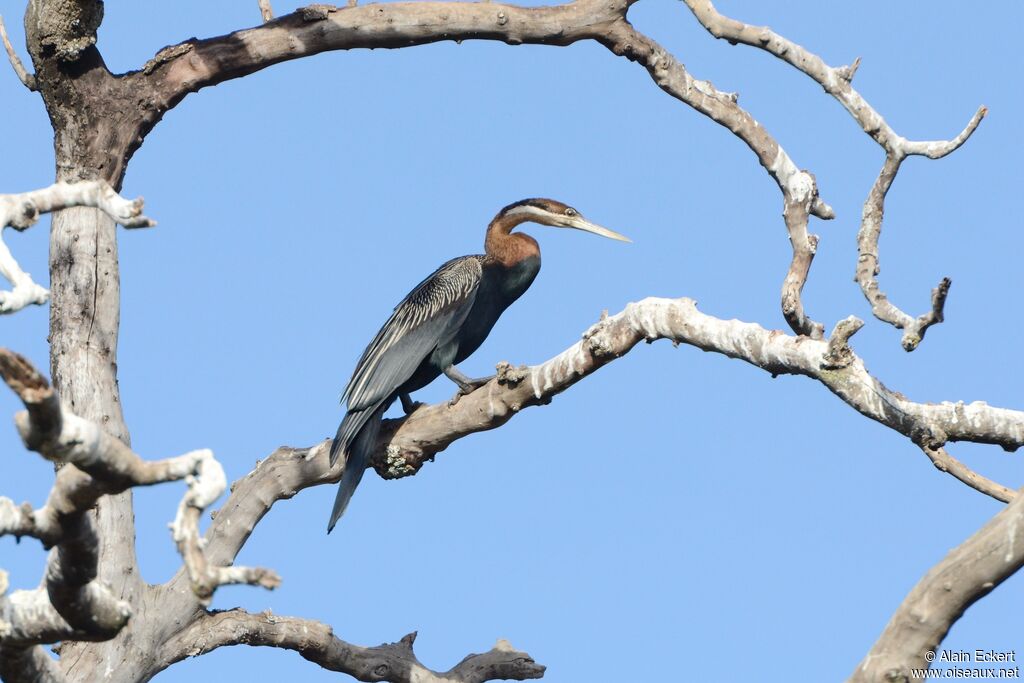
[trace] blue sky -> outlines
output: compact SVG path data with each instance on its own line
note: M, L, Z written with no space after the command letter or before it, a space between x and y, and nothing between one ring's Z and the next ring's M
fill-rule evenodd
M408 289L450 256L480 252L485 224L502 205L527 196L552 196L634 239L632 246L531 225L545 257L541 275L462 370L486 375L498 361L538 363L568 347L601 314L647 296L690 296L709 314L784 329L778 294L790 257L778 190L747 148L730 133L659 91L643 69L592 43L555 48L464 42L393 51L335 53L290 63L190 96L160 123L129 166L124 193L145 196L157 229L119 233L123 300L118 376L134 449L151 459L209 446L235 480L280 444L306 446L333 434L342 413L337 398L365 344ZM938 472L908 440L860 416L811 380L771 376L742 363L661 342L639 347L544 407L527 410L503 428L458 441L414 478L388 483L369 473L334 535L323 535L334 487L312 489L274 507L245 548L239 562L273 566L285 579L281 589L222 588L213 603L324 620L349 642L373 646L418 629L417 654L430 667L443 670L504 637L548 666L547 681L745 680L842 680L864 656L903 597L924 572L999 510L1000 505ZM883 383L919 401L964 400L1020 408L1020 301L1022 60L1018 47L992 30L1024 21L1018 3L915 3L718 2L722 13L771 27L837 65L863 57L855 85L900 134L916 139L952 137L982 103L991 113L967 145L943 161L909 160L890 191L881 249L881 285L896 303L917 316L941 276L954 280L945 319L912 355L899 348L899 332L874 320L852 277L861 204L882 163L881 151L818 85L766 53L713 40L678 1L642 0L630 12L631 21L671 50L695 75L731 92L817 180L838 219L810 226L822 238L803 302L827 327L851 313L869 321L852 345ZM136 68L164 45L258 23L256 2L108 3L100 47L115 72ZM2 67L4 149L0 192L42 187L53 180L52 139L42 103ZM177 665L155 678L161 683L211 678L338 680L287 651L234 647ZM1017 575L967 612L944 644L951 649L1019 649L1024 578ZM184 487L168 485L137 492L138 544L144 578L164 582L180 564L166 527ZM11 422L0 419L1 494L41 505L52 479L50 466L21 447ZM45 307L0 319L0 342L47 366ZM1007 486L1024 486L1019 457L992 447L953 445L950 453ZM0 539L0 561L17 588L37 585L45 556L36 543ZM3 236L24 267L46 282L46 221L26 233ZM19 2L8 2L6 20L17 45L23 45ZM454 388L442 378L416 398L448 399ZM20 408L13 396L0 391L0 417Z

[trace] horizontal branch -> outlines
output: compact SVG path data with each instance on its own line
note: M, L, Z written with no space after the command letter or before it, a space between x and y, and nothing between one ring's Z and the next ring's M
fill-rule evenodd
M481 2L404 2L342 7L318 4L308 6L255 27L204 40L191 40L163 49L138 72L127 77L142 80L161 96L163 108L171 108L189 93L232 79L242 77L281 62L307 57L328 51L359 49L402 48L447 40L456 41L477 39L501 41L510 44L543 44L564 46L580 40L595 38L604 25L625 15L627 4L624 0L580 0L562 5L531 7Z
M880 683L884 681L913 681L912 670L929 668L929 653L934 654L952 626L971 605L986 595L1024 565L1024 497L1018 493L1013 501L966 541L952 551L925 575L904 600L871 650L850 678L849 683Z
M397 478L417 473L424 463L467 434L498 428L526 407L545 404L583 378L630 351L639 342L666 339L744 361L774 375L789 374L806 376L818 381L860 413L903 434L920 446L935 449L950 441L988 442L1012 451L1024 445L1024 412L988 406L984 403L917 403L886 387L866 370L861 359L849 348L848 339L862 323L854 318L842 322L830 341L818 341L734 320L721 320L699 312L693 300L651 298L627 305L622 313L603 319L583 334L583 339L547 362L531 367L514 367L502 362L494 380L456 402L422 406L405 418L385 420L380 446L371 464L383 478ZM213 562L225 564L231 562L257 524L277 500L290 498L306 487L339 481L343 465L340 461L332 470L328 463L329 440L307 449L280 448L234 485L226 504L218 511L206 535L207 553ZM984 484L989 480L967 477L962 470L949 469L950 473L988 495L999 491Z
M317 621L274 615L269 612L255 614L239 609L207 613L163 646L161 669L188 657L199 656L221 647L241 644L282 648L296 651L306 659L326 669L347 674L361 681L389 681L393 683L480 683L493 680L523 680L541 678L545 669L524 652L517 651L505 641L501 641L487 653L470 655L447 672L433 672L420 663L412 650L416 634L409 634L396 643L372 647L355 646L338 639L329 626Z
M0 195L0 274L12 284L12 291L0 291L0 313L12 313L34 304L45 304L49 297L49 292L33 281L29 273L23 271L2 239L2 231L6 226L22 231L34 224L42 214L78 206L98 208L108 214L113 220L127 228L151 227L157 224L142 214L143 202L141 197L134 200L127 200L121 197L106 183L101 181L88 181L77 183L58 183L46 188L20 194Z
M821 340L825 328L806 314L800 298L819 239L807 230L809 215L831 220L835 211L820 198L813 174L799 169L779 143L737 101L737 94L718 91L710 82L693 78L676 58L651 38L637 31L625 18L633 0L580 0L562 5L531 7L485 2L402 2L341 7L319 4L305 7L256 27L213 38L187 41L161 50L137 72L121 77L133 92L146 92L153 106L142 114L140 141L164 113L193 91L252 73L278 63L330 51L358 49L402 48L441 41L492 40L513 44L568 45L581 40L597 40L615 54L642 64L656 84L669 94L719 124L741 139L753 152L783 193L785 222L794 254L782 288L782 310L793 331Z
M1010 451L1024 445L1024 412L991 407L983 403L917 403L881 384L851 350L845 358L845 366L837 366L828 342L791 336L750 323L720 320L699 312L693 300L648 298L601 322L585 333L582 340L556 357L536 367L499 372L496 379L463 399L452 409L442 405L422 407L407 418L387 423L381 439L387 443L386 456L374 462L379 470L393 474L407 468L417 471L422 463L460 437L499 426L524 407L545 403L590 373L627 352L640 341L667 339L742 360L771 373L803 375L817 380L858 412L891 428L917 442L937 446L953 440L997 444Z

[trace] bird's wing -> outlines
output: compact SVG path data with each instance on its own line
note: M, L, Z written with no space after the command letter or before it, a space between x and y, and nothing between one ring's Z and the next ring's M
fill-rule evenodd
M394 392L411 377L418 367L439 345L447 342L459 329L473 305L482 274L482 257L473 255L456 258L444 264L412 290L395 309L391 316L365 350L342 396L342 401L348 400L348 410L363 410L383 400Z

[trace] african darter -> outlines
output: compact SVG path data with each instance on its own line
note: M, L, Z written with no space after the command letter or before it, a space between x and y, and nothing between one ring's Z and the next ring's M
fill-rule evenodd
M365 350L343 394L348 409L330 449L330 462L332 467L343 452L346 456L345 468L328 527L329 533L345 510L375 448L383 416L397 397L408 413L416 407L408 394L426 386L443 373L459 386L457 397L471 392L492 378L469 379L455 367L481 345L504 310L523 294L540 270L540 252L537 242L531 236L511 230L525 221L556 227L574 228L617 240L631 241L626 237L585 220L575 209L555 200L534 198L512 203L501 210L487 227L484 255L469 255L450 260L414 288L401 302Z

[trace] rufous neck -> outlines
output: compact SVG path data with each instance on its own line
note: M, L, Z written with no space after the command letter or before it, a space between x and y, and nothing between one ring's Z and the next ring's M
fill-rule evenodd
M523 233L511 233L514 228L526 220L520 216L505 216L497 216L488 227L485 240L485 254L496 261L508 265L512 265L532 255L539 255L539 248L536 241L531 237Z

